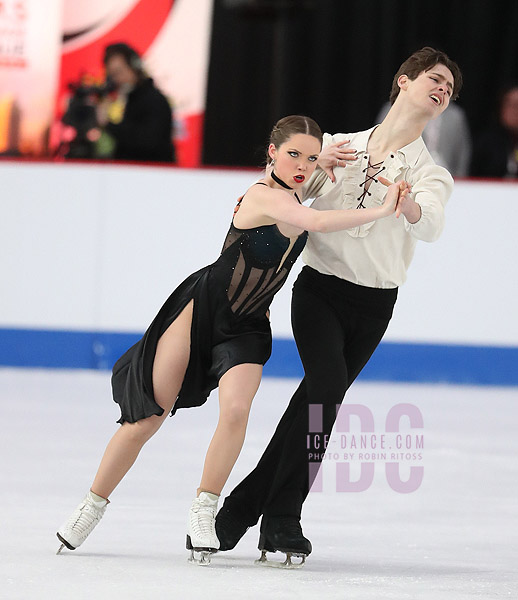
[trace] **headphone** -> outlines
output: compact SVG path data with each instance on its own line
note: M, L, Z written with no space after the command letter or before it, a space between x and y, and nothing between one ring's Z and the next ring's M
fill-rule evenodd
M106 65L109 59L115 55L119 55L123 56L125 60L132 70L139 74L142 74L144 70L143 63L141 57L135 49L125 43L116 43L106 46L103 61L104 65Z

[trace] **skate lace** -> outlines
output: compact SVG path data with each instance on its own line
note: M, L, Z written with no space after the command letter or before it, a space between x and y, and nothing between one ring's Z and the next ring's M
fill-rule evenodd
M73 515L68 525L75 533L82 534L86 532L94 526L100 519L104 511L88 504L85 504L76 515Z
M205 506L198 504L192 507L193 518L191 520L191 524L194 534L199 537L210 535L215 536L215 508Z

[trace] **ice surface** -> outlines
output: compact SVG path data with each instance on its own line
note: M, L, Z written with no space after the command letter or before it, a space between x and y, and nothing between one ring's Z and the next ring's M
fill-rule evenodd
M384 429L386 415L393 405L406 402L418 407L424 419L422 460L411 464L424 466L424 481L414 493L396 493L386 481L383 460L376 460L374 480L368 489L360 493L336 492L336 460L326 459L323 464L323 492L311 492L303 513L303 530L313 543L313 552L303 569L287 571L256 566L258 527L251 529L233 552L217 554L208 568L188 564L185 538L187 511L199 482L204 456L217 416L217 395L202 408L179 411L144 448L134 468L111 497L112 501L101 524L79 550L55 555L59 544L54 532L85 495L109 437L117 427L118 407L111 401L109 376L106 372L0 369L0 404L2 419L0 475L1 519L0 542L0 598L13 599L225 599L343 598L348 600L419 599L518 598L518 478L518 389L380 384L354 384L345 402L365 406L374 416L378 440ZM265 379L255 400L244 450L226 487L226 493L253 467L297 383L293 380ZM340 450L341 432L336 432L328 449ZM360 461L352 461L351 472L359 477Z

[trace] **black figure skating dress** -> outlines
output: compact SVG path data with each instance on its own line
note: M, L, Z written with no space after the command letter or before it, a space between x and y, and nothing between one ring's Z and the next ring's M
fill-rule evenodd
M275 294L283 285L295 261L305 245L307 232L291 239L282 235L276 225L261 226L253 229L237 229L232 222L220 256L216 262L190 275L169 297L139 342L130 348L114 365L112 377L113 398L121 407L121 418L118 422L134 422L152 415L163 415L163 410L154 400L152 380L152 367L159 338L179 315L185 306L193 299L194 305L191 332L191 345L190 358L183 384L173 410L202 405L225 372L236 365L246 363L265 364L270 355L272 342L270 324L266 313Z

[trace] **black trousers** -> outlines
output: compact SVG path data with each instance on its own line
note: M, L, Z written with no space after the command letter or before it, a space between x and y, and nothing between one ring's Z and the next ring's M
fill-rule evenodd
M226 506L235 510L248 525L255 525L262 514L269 516L293 516L300 517L303 503L311 487L310 472L315 476L319 468L309 464L308 455L323 453L322 447L313 449L314 436L309 436L309 405L321 405L322 423L321 439L330 433L336 418L337 406L341 404L345 393L367 362L383 337L391 317L397 296L397 289L366 288L335 277L322 274L306 265L294 284L292 300L292 322L294 335L306 375L292 398L257 466L231 493L225 502ZM321 463L317 457L313 462Z

